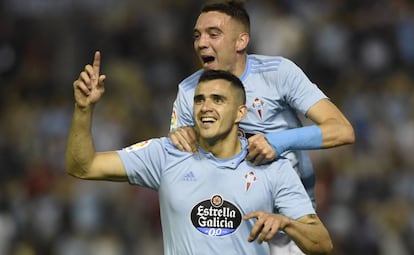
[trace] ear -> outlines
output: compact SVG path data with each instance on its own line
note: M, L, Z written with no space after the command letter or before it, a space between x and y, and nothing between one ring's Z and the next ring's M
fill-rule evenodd
M235 121L237 123L239 123L246 117L247 113L248 109L247 111L247 106L245 105L241 105L238 107L237 116L237 117Z
M245 32L241 32L238 37L236 44L236 48L237 52L241 52L246 50L249 42L250 37L249 33Z

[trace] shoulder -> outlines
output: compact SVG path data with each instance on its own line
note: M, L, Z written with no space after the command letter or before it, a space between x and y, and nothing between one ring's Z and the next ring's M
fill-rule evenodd
M293 68L297 68L297 65L291 60L285 57L281 56L271 56L254 54L250 54L249 56L248 54L248 61L250 65L251 72L255 72L276 71L281 71L288 70Z
M184 152L180 151L174 146L169 138L165 137L157 138L150 139L146 141L138 143L120 151L119 155L121 156L125 165L134 166L144 166L152 169L155 171L160 171L162 172L169 168L178 164L185 164L194 157L194 153Z
M282 157L283 158L278 158L277 160L273 161L266 165L269 170L270 168L272 172L278 173L282 173L286 171L286 170L290 171L291 170L295 171L292 165L290 160Z
M197 85L198 83L199 77L200 77L203 70L204 69L200 69L180 82L179 87L179 89L183 91L184 92L193 91Z
M277 71L285 60L287 59L281 56L268 56L255 54L251 54L249 55L248 56L248 61L251 72L256 72L273 71Z
M158 138L154 138L139 142L123 149L121 150L127 153L131 153L146 152L152 153L156 151L160 152L164 151L167 154L185 154L185 152L182 152L175 147L172 143L170 139L166 137L162 137ZM157 154L152 154L154 155L159 155L157 156L161 155L159 153Z

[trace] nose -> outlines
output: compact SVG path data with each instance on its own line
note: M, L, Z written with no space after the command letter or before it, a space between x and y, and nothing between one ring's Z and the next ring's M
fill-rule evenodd
M207 99L206 99L201 106L201 111L203 112L207 112L211 110L211 104L212 106L211 100Z

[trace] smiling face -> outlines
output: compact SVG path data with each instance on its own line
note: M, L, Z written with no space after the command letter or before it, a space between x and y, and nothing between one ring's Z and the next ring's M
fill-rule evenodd
M193 33L194 41L194 48L204 69L223 70L228 71L238 76L239 76L243 73L245 65L245 51L248 43L249 37L245 27L239 22L232 18L228 15L217 11L202 12L197 20Z
M241 97L233 87L232 89L230 81L219 79L200 82L196 89L194 99L194 109L195 123L201 138L205 143L212 144L216 142L220 139L226 139L227 137L231 137L231 139L237 138L238 124L244 117L246 113L246 108L242 101Z

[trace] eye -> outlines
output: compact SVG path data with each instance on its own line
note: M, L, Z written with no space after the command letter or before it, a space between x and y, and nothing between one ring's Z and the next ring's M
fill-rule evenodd
M194 104L198 104L196 105L201 104L204 102L204 98L201 96L195 96L194 99Z
M193 34L193 40L198 40L200 37L200 33L196 32L194 33Z
M209 37L214 39L218 37L222 34L222 31L219 29L217 28L213 28L208 31Z
M214 95L213 97L213 101L217 104L221 104L224 103L224 99L223 97L218 95Z
M216 38L220 35L217 33L210 33L210 37L212 38Z

